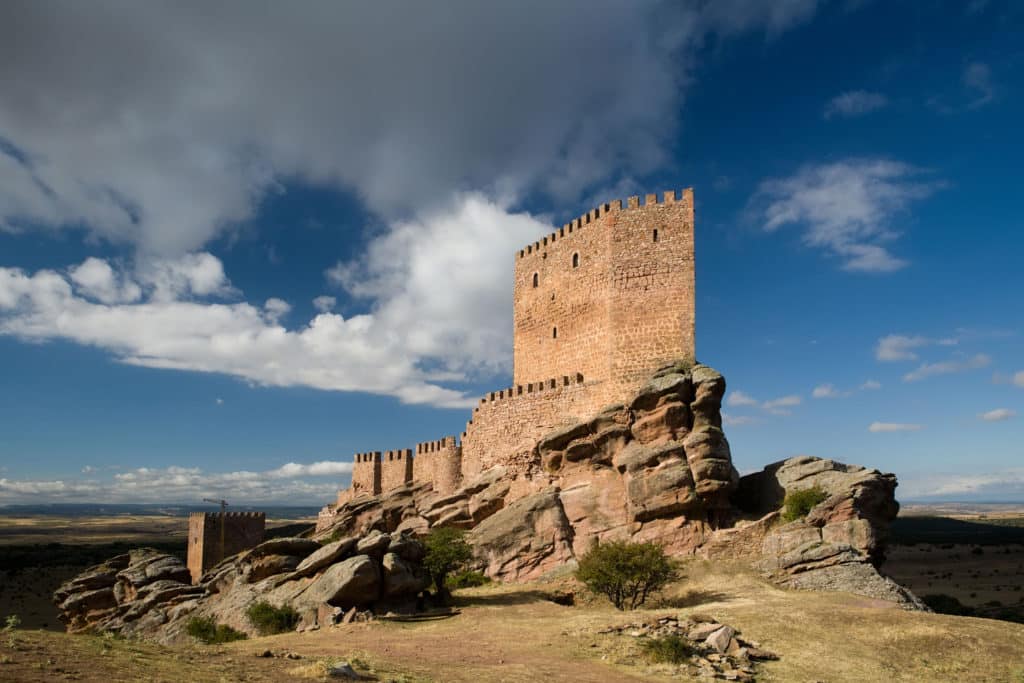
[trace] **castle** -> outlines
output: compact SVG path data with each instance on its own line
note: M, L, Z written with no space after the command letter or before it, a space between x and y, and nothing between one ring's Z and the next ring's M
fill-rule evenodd
M603 204L515 253L513 312L513 386L486 394L475 408L460 441L452 436L417 444L415 448L356 454L350 488L339 491L336 504L327 506L320 514L329 518L337 507L361 495L377 495L414 481L431 483L435 492L445 494L456 490L462 481L497 465L515 466L528 458L537 439L561 425L589 418L610 404L625 402L662 364L695 356L695 313L694 212L692 188L676 192L630 198Z

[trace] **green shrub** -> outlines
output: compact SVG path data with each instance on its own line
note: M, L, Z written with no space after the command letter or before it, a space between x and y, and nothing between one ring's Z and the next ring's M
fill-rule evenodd
M694 652L692 645L689 641L678 635L669 635L662 637L641 640L641 646L645 655L651 662L677 664L685 662Z
M490 583L491 579L479 571L466 570L455 573L448 577L446 581L446 586L451 590L481 586Z
M577 579L586 585L592 592L605 595L619 609L634 609L644 603L650 593L657 591L680 576L677 563L666 556L661 546L653 543L634 543L618 541L593 546L580 560L575 574Z
M250 622L261 635L272 635L294 630L299 618L298 614L291 606L276 607L265 601L261 601L252 604L248 607L246 613Z
M450 527L438 527L430 531L423 541L426 551L423 566L430 572L439 598L444 602L451 596L446 584L448 575L452 572L462 567L472 559L473 555L472 548L465 540L465 535L463 530Z
M217 624L213 618L193 617L186 623L186 632L191 636L207 644L217 644L246 639L247 635L223 624Z
M828 494L820 486L816 485L809 488L791 492L787 494L784 501L782 517L785 521L789 522L804 518L814 507L828 498Z

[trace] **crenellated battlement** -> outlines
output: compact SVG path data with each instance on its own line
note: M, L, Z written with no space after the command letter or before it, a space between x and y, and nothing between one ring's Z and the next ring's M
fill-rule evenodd
M230 511L223 513L223 516L228 520L265 519L266 512L242 511ZM190 520L196 518L203 518L209 521L217 521L221 518L222 513L218 512L189 512Z
M458 445L455 436L447 436L440 439L416 444L415 452L416 456L438 452L454 448Z
M510 399L527 394L566 387L584 383L584 377L580 372L573 375L564 375L560 378L552 378L541 382L522 384L494 392L490 392L478 401L478 405L474 409L475 413L486 404Z
M678 197L675 190L664 191L660 201L656 193L645 194L643 204L639 195L627 197L624 208L622 199L605 203L574 219L562 227L518 251L518 258L522 259L529 255L539 252L545 247L567 237L571 236L582 228L609 214L622 211L643 210L658 205L670 205L678 203L686 203L692 192L692 188L688 188L681 191Z
M355 454L355 463L362 463L381 462L381 451L370 451L372 452L359 453Z

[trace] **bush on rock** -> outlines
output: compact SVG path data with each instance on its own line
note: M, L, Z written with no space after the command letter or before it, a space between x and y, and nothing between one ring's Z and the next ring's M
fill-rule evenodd
M250 605L246 612L248 619L261 635L272 635L293 630L298 622L299 614L290 606L276 607L265 601L260 601Z

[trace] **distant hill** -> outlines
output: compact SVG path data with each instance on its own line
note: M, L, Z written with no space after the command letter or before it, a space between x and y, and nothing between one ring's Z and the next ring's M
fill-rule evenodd
M219 511L218 507L208 504L204 505L188 504L109 504L87 503L60 503L58 504L21 504L0 506L0 515L24 516L43 515L72 516L162 515L172 517L184 517L193 512L212 512ZM229 505L228 511L263 511L271 518L299 518L316 516L319 511L319 507L307 506L293 506Z

